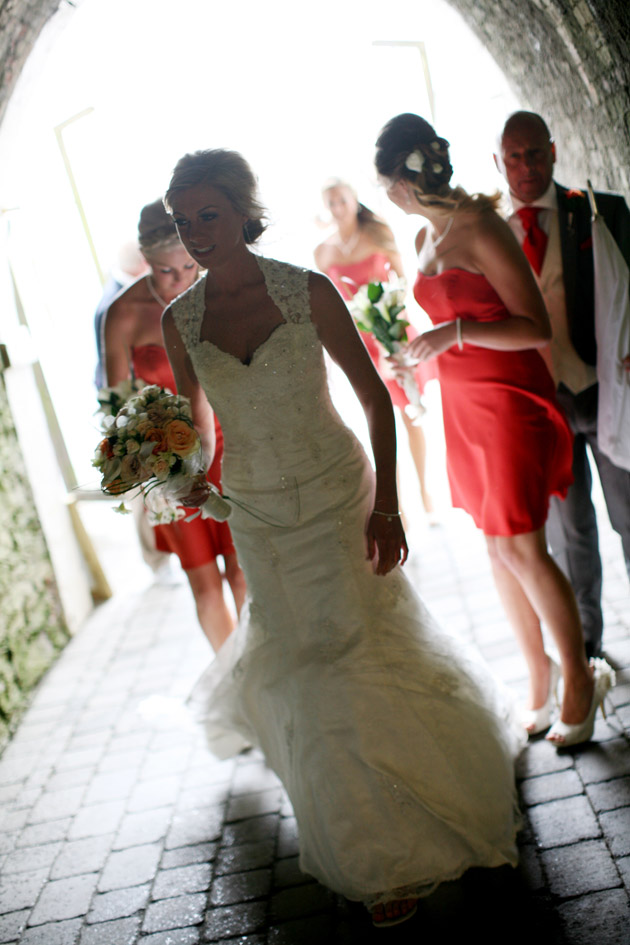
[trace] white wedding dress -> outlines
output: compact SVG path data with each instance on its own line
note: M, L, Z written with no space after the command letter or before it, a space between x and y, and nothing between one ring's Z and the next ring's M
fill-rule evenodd
M344 896L370 904L402 895L427 895L442 881L458 878L468 867L515 864L518 817L512 761L522 744L521 731L508 716L501 691L477 656L437 627L399 568L385 577L375 576L365 557L364 528L373 497L373 472L362 449L335 410L329 397L322 347L310 318L308 271L257 256L270 296L285 319L245 364L199 336L204 310L204 278L173 304L173 315L199 380L223 427L225 444L222 479L225 493L252 511L235 506L229 520L250 598L239 625L195 688L192 700L205 720L212 750L224 756L234 732L259 747L287 790L298 821L302 869Z

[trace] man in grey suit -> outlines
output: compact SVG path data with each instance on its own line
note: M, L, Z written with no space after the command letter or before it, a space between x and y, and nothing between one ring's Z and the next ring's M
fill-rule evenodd
M553 554L574 588L582 620L587 656L597 656L601 653L603 624L601 604L602 572L596 516L591 496L592 479L586 446L590 447L598 471L610 520L621 539L626 568L630 578L630 472L614 465L597 446L597 382L591 213L587 195L580 190L564 188L552 179L556 155L555 146L545 121L535 113L520 111L510 116L503 129L495 162L508 183L512 210L507 219L528 257L546 303L552 324L553 340L546 352L548 365L556 381L558 398L566 413L575 436L573 468L575 480L564 502L553 497L546 532ZM622 196L597 193L597 206L625 259L630 266L630 212ZM630 372L630 351L623 363Z

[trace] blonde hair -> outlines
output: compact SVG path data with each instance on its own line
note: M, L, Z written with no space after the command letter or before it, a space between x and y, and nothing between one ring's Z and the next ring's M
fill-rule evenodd
M256 179L248 163L238 152L222 149L196 151L185 155L177 162L164 198L164 205L170 213L172 209L171 201L175 194L202 184L211 185L221 191L237 212L249 218L243 227L243 234L246 244L254 243L262 234L266 228L264 221L266 214L265 209L258 200Z
M443 195L427 194L412 183L415 197L421 206L443 208L445 212L482 212L489 209L496 211L502 202L503 196L499 190L489 195L479 192L468 194L460 185L450 189L449 194Z
M166 211L160 198L144 206L141 211L138 224L138 244L143 255L147 258L157 252L174 249L181 245L174 222Z
M328 191L338 188L345 188L349 190L357 202L357 212L356 216L359 229L365 232L377 246L387 252L398 252L392 231L386 222L360 201L353 186L342 178L328 178L322 188L322 194L325 195Z

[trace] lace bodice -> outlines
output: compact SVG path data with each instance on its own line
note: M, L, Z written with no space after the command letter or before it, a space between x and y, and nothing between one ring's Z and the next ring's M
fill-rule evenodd
M256 257L264 276L268 292L284 319L255 351L248 365L199 336L205 310L204 297L205 277L200 280L173 304L173 314L176 326L191 358L197 377L218 417L224 432L225 444L223 479L226 489L247 488L255 482L257 487L277 488L279 479L308 476L338 460L343 451L356 449L354 441L333 407L329 393L322 347L310 316L308 271L282 262Z

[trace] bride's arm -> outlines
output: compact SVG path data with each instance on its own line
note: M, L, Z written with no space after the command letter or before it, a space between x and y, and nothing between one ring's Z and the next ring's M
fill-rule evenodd
M400 561L406 561L407 546L399 515L396 482L396 432L392 403L387 389L380 378L360 337L347 307L329 279L313 272L310 278L311 300L311 317L322 343L332 358L346 374L365 412L376 469L376 486L374 508L367 530L368 556L372 560L377 547L379 556L376 572L384 575Z
M165 346L175 379L178 394L190 398L194 426L200 436L204 458L209 469L215 453L216 441L213 411L198 380L186 348L176 327L170 307L162 314L162 330Z

